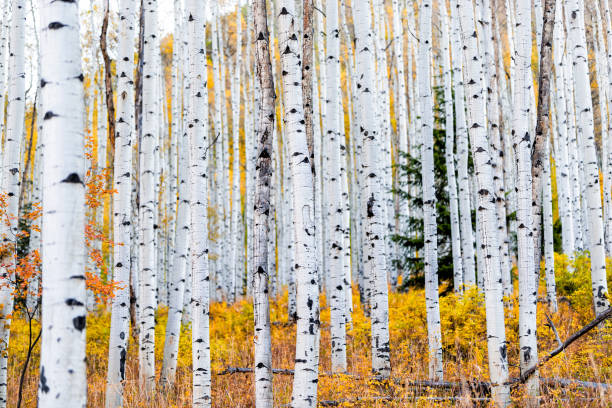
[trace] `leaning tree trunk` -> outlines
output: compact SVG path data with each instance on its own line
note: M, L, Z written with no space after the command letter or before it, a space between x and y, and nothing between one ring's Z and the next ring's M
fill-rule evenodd
M605 254L603 230L603 220L598 167L594 135L593 108L590 90L589 70L584 22L584 5L582 1L576 0L565 0L565 11L569 18L568 37L572 39L570 49L572 53L575 90L574 94L576 110L576 118L578 127L582 136L581 144L584 155L584 170L585 174L587 211L591 262L591 277L593 298L596 315L602 313L609 307Z
M135 32L134 28L136 4L134 0L122 0L120 4L119 17L120 27L117 66L117 131L115 139L114 188L116 192L114 199L113 231L114 235L114 267L113 280L121 283L121 288L117 289L112 300L106 397L105 402L107 408L121 407L123 403L123 382L126 378L125 373L130 317L130 299L129 292L131 232L132 149L135 139L133 71L134 73L134 49Z
M418 75L418 91L420 104L422 112L421 121L421 135L422 145L421 150L423 215L424 229L424 257L425 293L427 316L427 325L429 345L429 376L432 381L441 381L443 377L442 348L438 284L438 253L435 186L434 177L433 108L433 100L430 69L432 40L432 30L431 26L432 14L432 0L423 0L420 6L419 14L420 26L419 30Z
M193 407L203 408L211 406L211 384L209 322L209 301L210 288L208 268L208 231L207 227L208 185L208 162L207 158L208 142L208 105L206 51L205 35L206 31L205 3L201 0L190 0L186 2L189 66L188 72L190 107L188 114L187 130L190 144L190 177L191 237L190 243L192 280L192 335L193 391L192 399Z
M19 200L20 194L20 179L20 153L23 136L25 116L25 0L14 0L12 4L12 19L10 33L8 91L7 123L2 160L2 180L1 190L6 196L6 219L3 219L0 228L3 239L3 253L0 259L0 281L4 281L0 288L0 406L5 406L7 401L8 363L8 351L10 336L11 317L14 305L12 281L16 264L16 257L17 245L15 237L18 232Z
M142 237L139 280L140 288L139 316L140 320L139 343L140 380L143 387L143 391L149 398L155 390L155 322L156 298L155 229L155 204L156 200L155 189L155 149L157 145L159 130L157 126L156 107L157 74L155 53L160 52L157 46L157 0L148 0L143 3L144 25L144 47L142 79L142 124L140 173L139 177L140 185L139 203L140 232Z
M84 116L83 79L79 33L79 15L77 3L58 2L53 0L46 0L41 3L40 13L41 19L40 68L42 107L45 113L42 134L44 146L43 228L42 289L44 294L42 302L42 336L38 404L40 408L86 407L87 387L85 351L86 344L85 329L86 324L85 253L85 199Z
M459 5L458 0L453 0L450 7L457 7L461 21L464 60L469 62L464 73L468 105L468 125L477 184L477 216L479 220L479 234L483 257L482 263L484 276L489 366L491 380L495 385L492 390L494 400L501 406L506 406L509 402L508 367L503 304L503 291L501 277L497 227L498 223L496 213L492 163L486 128L486 101L484 91L484 81L480 55L478 51L478 39L476 34L473 10L470 3Z
M531 66L531 0L519 0L517 4L516 13L518 23L516 29L516 45L514 59L516 66L513 125L514 145L517 158L517 221L519 226L517 238L518 244L519 300L519 336L521 373L537 364L538 357L537 350L536 326L537 297L536 279L534 279L534 259L533 225L541 220L534 220L531 206L532 196L531 136L529 126L529 111L531 104L531 88L533 84ZM529 378L527 385L529 395L533 397L537 396L539 392L539 377L535 375Z
M255 343L255 403L257 408L271 408L273 404L270 316L268 292L268 255L267 246L269 227L271 166L271 156L273 152L272 140L274 129L274 103L275 97L270 56L267 16L265 0L255 0L253 4L256 68L256 78L260 99L257 107L255 128L256 148L256 174L253 219L253 259L251 269L254 309Z
M371 312L372 337L371 341L372 353L372 369L375 374L385 378L390 376L389 323L387 273L385 249L385 208L384 195L381 190L383 184L380 160L379 129L374 108L376 89L374 47L370 10L370 0L364 0L353 3L353 15L355 23L356 65L358 82L359 128L361 141L363 156L361 160L361 172L363 176L362 208L365 221L364 248L364 267L370 287L369 307Z

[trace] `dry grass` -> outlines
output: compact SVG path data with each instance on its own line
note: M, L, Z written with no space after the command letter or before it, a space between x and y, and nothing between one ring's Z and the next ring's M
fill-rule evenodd
M370 372L369 322L356 304L353 327L348 334L348 357L350 376L320 376L319 400L341 400L367 397L371 400L344 404L343 406L375 407L486 406L487 402L453 401L435 401L426 397L452 395L442 390L420 389L406 389L398 385L373 383L366 380ZM482 299L475 291L459 299L452 294L441 299L442 330L444 344L445 376L448 381L488 381L484 311ZM391 345L393 376L397 381L427 380L428 366L424 298L422 290L405 294L390 294ZM234 305L214 304L211 308L211 347L213 372L218 373L228 366L252 367L252 306L245 300ZM608 383L612 375L612 324L585 336L541 370L541 376L549 378L567 378ZM157 394L151 401L145 401L139 385L136 349L131 343L127 367L126 408L141 407L161 408L190 406L191 391L190 352L190 333L188 328L183 328L176 385ZM102 407L104 398L109 317L105 310L90 315L88 326L88 407ZM252 374L212 375L213 407L254 407ZM542 407L612 406L611 394L577 387L543 388ZM13 326L9 367L9 406L15 406L19 377L27 344L27 325L17 318ZM273 364L275 368L293 368L295 327L277 325L272 327L273 347ZM553 318L561 338L565 338L592 318L590 309L577 309L562 301L559 311ZM516 302L512 302L506 319L510 364L518 364L517 317ZM330 370L329 309L322 308L323 326L320 351L321 373ZM24 407L36 407L38 357L36 353L24 387ZM274 379L275 406L282 406L290 402L292 376L276 375ZM545 326L544 306L539 308L539 345L541 353L556 347L556 340L551 330ZM160 369L166 313L163 309L158 315L157 338L157 362ZM272 321L286 321L286 294L272 304ZM520 387L513 391L513 400L516 406L522 406L523 393ZM511 365L511 376L517 376L518 368ZM393 402L377 398L385 396L396 398Z

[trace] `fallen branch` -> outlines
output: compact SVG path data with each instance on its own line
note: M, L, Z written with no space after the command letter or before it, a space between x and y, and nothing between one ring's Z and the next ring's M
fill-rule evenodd
M566 387L574 385L585 388L598 389L612 389L612 385L605 383L601 383L571 379L563 379L545 378L541 378L540 382L546 385L554 387Z
M253 373L253 368L233 367L227 367L226 369L216 374L216 375L220 376L225 375L239 373ZM294 375L294 370L286 369L272 369L273 374L290 375Z
M609 308L598 316L588 324L572 335L557 348L548 354L539 361L538 364L522 373L518 379L511 380L510 383L524 383L541 367L554 357L562 352L574 342L594 328L612 316L612 308Z

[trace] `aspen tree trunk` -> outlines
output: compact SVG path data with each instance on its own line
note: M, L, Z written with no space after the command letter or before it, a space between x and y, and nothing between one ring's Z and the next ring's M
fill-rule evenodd
M10 20L9 15L11 9L9 0L3 0L1 4L1 10L0 10L3 20L0 24L0 89L6 89L7 78L8 74L8 69L6 64L7 60L7 56L9 31L9 24ZM4 109L0 109L0 134L3 134L5 129L5 114ZM0 106L5 106L6 102L7 92L2 92L0 95ZM0 149L0 165L3 165L3 158L2 149Z
M493 27L493 20L496 16L492 14L491 0L480 0L476 2L481 12L480 21L482 28L482 39L484 43L484 55L483 62L486 72L487 96L487 108L488 130L490 141L493 169L493 175L496 191L496 209L498 225L501 273L503 288L511 287L510 274L512 266L509 254L509 243L506 223L507 219L504 180L504 155L501 141L500 128L500 119L498 89L498 79L495 58Z
M609 168L607 158L609 155L610 144L608 130L609 126L608 121L607 106L608 94L607 85L609 81L607 67L604 66L605 43L603 37L603 25L599 6L599 2L596 4L591 4L591 8L594 52L595 56L598 89L599 97L599 109L601 140L601 152L603 180L603 196L604 228L605 248L606 254L610 254L612 249L612 226L609 222L612 204L612 187L609 178Z
M119 56L117 60L117 131L115 139L114 188L117 192L114 196L113 230L114 234L114 259L113 280L121 283L121 289L117 290L112 300L107 381L105 407L110 408L121 407L123 402L123 382L126 378L125 373L130 318L129 313L130 301L129 296L131 233L132 225L131 209L132 173L132 149L135 139L133 71L134 73L135 7L135 0L124 0L120 3L119 18L120 25L119 40Z
M544 153L544 171L543 175L544 179L543 192L543 214L545 273L546 281L547 301L549 306L553 312L557 312L556 285L555 280L553 230L553 217L551 176L550 148L547 140ZM542 43L545 43L545 38Z
M450 52L448 16L448 11L445 4L441 4L440 8L441 31L442 69L444 92L445 128L446 137L445 142L445 159L447 171L451 229L451 246L453 262L453 281L454 291L457 293L461 292L464 280L462 259L461 254L461 243L459 213L458 202L454 150L454 116L452 90L452 75L450 59Z
M503 301L497 228L498 224L495 205L495 192L490 189L494 186L490 151L486 133L484 86L478 47L473 10L471 4L459 6L456 0L452 0L451 7L457 7L461 21L461 28L465 61L469 61L464 72L468 105L468 126L476 175L478 199L477 212L480 228L479 234L482 248L484 270L478 272L484 274L485 282L485 303L487 318L487 328L489 367L491 382L495 385L492 390L493 398L499 406L505 406L509 403L508 368L503 305Z
M172 139L178 150L177 177L178 200L173 251L169 254L172 266L169 270L169 284L168 319L166 325L163 359L160 379L163 385L172 385L174 381L177 363L180 335L181 323L183 316L183 309L185 302L185 273L187 266L187 253L189 229L189 197L188 174L189 140L186 131L182 131L180 124L182 123L181 113L183 108L182 104L181 91L186 94L192 88L188 85L182 90L182 76L179 69L181 52L183 51L181 36L183 29L180 22L184 18L180 2L176 0L175 5L175 26L173 48L173 61L177 73L172 79ZM176 200L176 195L171 195L172 202ZM173 155L170 160L175 160Z
M340 99L340 65L339 56L340 50L338 5L336 1L327 1L326 13L327 55L325 59L327 84L326 95L326 116L324 145L327 151L326 171L330 176L324 187L328 215L327 224L328 238L327 243L329 276L328 289L331 318L331 332L332 346L331 355L333 372L345 372L347 368L346 353L346 330L347 312L343 249L343 216L344 206L342 194L341 154L340 149L341 143L340 139L345 133L341 130L343 123L340 119L342 105Z
M188 112L188 131L190 146L190 177L191 237L190 249L191 253L192 288L192 336L193 390L192 403L194 407L211 407L210 343L209 336L209 297L210 291L208 269L208 231L207 227L208 181L207 151L208 147L208 104L205 36L206 30L205 4L200 0L188 0L186 4L188 39L189 71L190 92L187 96L191 99L191 108Z
M552 69L552 46L555 8L555 0L545 0L544 19L542 38L542 46L540 50L540 59L536 132L531 151L532 173L532 192L533 234L536 288L539 282L540 262L542 252L541 241L542 196L544 189L544 164L548 160L544 158L545 150L550 150L545 147L548 143L548 133L550 129L550 84ZM540 24L537 20L536 27Z
M13 293L14 287L10 284L13 280L17 249L15 237L18 232L19 200L21 187L20 158L21 145L23 136L25 115L25 4L23 0L12 0L9 53L8 91L7 122L2 160L1 191L6 194L8 222L3 221L0 230L4 242L8 244L8 250L2 256L0 260L0 280L4 281L0 289L0 407L6 406L7 398L8 368L8 360L11 317L14 305Z
M302 74L299 42L299 24L293 0L280 0L280 11L278 18L279 35L278 40L283 73L282 82L284 109L283 123L292 183L293 215L292 219L294 228L295 240L294 270L296 282L297 329L294 386L292 400L292 407L315 407L317 398L318 356L318 326L319 314L318 283L315 256L314 197L314 184L312 168L306 135L301 78ZM338 290L339 295L344 295L344 289L340 286ZM343 272L340 267L339 274Z
M42 336L38 404L40 408L63 407L86 407L87 386L85 352L86 341L85 334L86 319L85 260L85 186L83 181L85 170L84 147L84 106L79 29L78 3L47 0L40 4L41 27L40 54L42 107L45 113L43 127L44 159L42 282L43 293L42 310ZM14 22L23 23L23 14L13 14ZM17 6L24 10L23 2L16 2Z
M604 178L606 197L611 200L610 195L612 191L612 103L612 21L610 5L608 0L603 0L603 6L606 23L606 34L607 46L606 57L607 75L608 81L606 85L607 89L608 117L608 127L607 156L603 158L606 164L606 174ZM612 208L605 214L605 223L607 242L607 253L610 257L612 253Z
M559 210L562 226L562 242L563 252L573 259L575 249L574 226L572 204L572 197L574 193L570 186L570 167L568 149L568 114L565 94L563 56L565 49L562 0L556 0L554 29L553 30L553 44L555 75L555 111L557 124L556 133L553 139L558 147L555 151L555 160L557 180Z
M451 26L452 80L454 94L458 165L458 195L460 219L460 231L463 266L463 284L468 287L476 285L474 250L473 244L474 240L472 226L469 179L468 172L468 158L469 154L467 122L465 112L465 94L462 51L463 45L460 23L457 7L453 7L451 2Z
M256 72L255 79L257 83L260 101L256 113L255 137L257 142L256 153L256 178L253 218L253 261L251 268L253 294L255 334L254 338L255 350L255 403L257 408L269 408L273 407L270 317L268 290L268 265L267 236L269 232L268 221L270 206L270 193L272 140L274 125L274 101L275 97L270 56L268 26L265 0L254 0L253 5L253 12L255 43Z
M606 273L602 207L599 182L599 173L595 146L592 101L591 97L584 20L584 4L577 0L565 0L565 10L569 18L568 37L572 38L571 50L573 59L573 73L575 88L575 102L579 132L581 139L580 143L584 152L584 170L586 178L586 198L587 208L591 263L591 278L594 304L596 314L600 314L609 307Z
M142 99L142 124L140 174L139 178L140 186L140 214L142 241L142 249L140 262L140 309L139 356L140 368L139 375L143 390L149 398L155 390L155 321L156 299L155 231L154 227L156 198L155 193L155 149L157 144L156 103L157 74L155 54L160 50L156 47L158 34L157 25L157 0L146 0L143 5L143 10L145 22L144 33L144 47L142 81L143 94Z
M374 63L374 46L370 10L370 0L353 3L353 19L355 23L355 36L358 86L359 124L363 156L361 160L361 170L364 182L362 197L362 210L365 221L364 248L365 273L372 284L369 299L372 323L372 369L375 374L385 378L389 377L390 373L389 326L388 305L387 271L385 251L385 238L384 200L381 188L382 181L379 166L381 155L379 144L379 126L372 106L376 89L375 78L376 73Z
M516 65L514 112L513 130L514 138L514 147L516 152L518 165L517 193L518 201L517 218L518 226L519 315L519 335L521 372L531 368L536 365L538 360L536 331L537 291L534 275L534 245L533 234L534 224L541 220L535 220L531 205L532 201L532 177L531 148L532 138L529 127L530 89L533 85L531 66L531 0L520 0L517 4L516 13L517 20L516 33L516 45L514 58ZM539 377L534 374L527 383L528 394L533 397L539 394ZM534 404L532 399L529 403Z
M419 14L420 25L419 32L418 74L419 82L418 92L422 110L421 129L422 146L421 151L424 228L424 240L425 294L427 314L427 325L429 345L429 378L433 381L441 381L443 378L442 347L438 287L437 237L436 203L434 177L433 139L433 100L430 71L432 39L432 4L431 0L423 0L420 5Z
M232 275L232 300L235 301L242 283L243 269L240 260L240 253L243 249L242 231L240 230L239 221L241 217L240 178L240 163L239 140L240 118L240 90L242 47L242 24L240 7L238 4L236 14L236 51L232 89L232 149L233 153L232 164L232 196L231 219L231 252L230 268Z

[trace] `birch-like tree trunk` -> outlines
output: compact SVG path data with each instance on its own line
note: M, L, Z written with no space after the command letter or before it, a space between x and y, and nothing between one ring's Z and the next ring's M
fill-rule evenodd
M255 345L255 403L257 408L271 408L273 404L270 314L268 292L268 265L267 236L269 232L268 220L270 209L271 155L273 151L272 140L274 129L274 103L275 97L270 56L268 24L265 0L254 0L253 5L254 33L255 37L256 81L259 94L259 103L256 110L255 134L256 142L256 177L253 218L253 261L251 268L254 307Z
M536 335L537 327L536 323L537 297L536 279L534 279L534 250L533 231L534 220L531 206L532 200L532 172L531 153L532 137L529 126L529 112L531 105L531 88L533 84L531 66L531 0L519 0L516 6L517 25L515 33L516 45L514 59L516 66L515 88L513 105L514 109L513 125L514 145L517 158L517 195L518 205L517 209L518 235L519 307L519 334L521 371L525 371L537 364L537 340ZM539 377L535 375L529 379L527 386L529 395L535 397L539 392Z
M476 284L474 249L474 238L472 226L470 195L470 185L468 171L468 159L469 155L467 121L465 111L465 93L463 65L461 30L460 21L457 8L451 2L451 43L452 65L452 81L454 94L458 165L458 195L460 219L460 231L463 266L463 284L469 287Z
M452 89L452 72L450 58L449 27L449 22L448 10L443 3L440 10L441 32L442 70L444 93L445 137L445 161L447 169L447 181L449 196L450 217L451 229L451 247L453 263L453 280L454 292L461 293L464 279L463 272L463 264L461 254L461 243L459 213L457 191L454 147L455 143L454 124L454 115Z
M362 196L362 210L365 221L364 232L364 267L370 288L369 304L371 313L372 337L371 341L372 353L372 369L375 374L385 378L390 375L389 324L387 274L385 250L385 201L381 190L383 183L380 168L381 153L379 143L379 127L373 107L376 92L374 46L370 9L371 4L370 0L365 0L353 3L353 20L355 24L355 39L359 117L360 136L362 149L361 171L364 182Z
M318 329L319 313L318 282L315 255L314 194L314 180L306 134L301 78L302 76L300 48L298 40L300 24L293 0L281 0L279 6L280 12L278 16L278 40L282 71L282 86L284 111L283 126L292 185L293 214L292 221L294 228L294 270L296 282L297 329L294 386L292 400L292 407L316 407L317 395L318 361ZM340 295L344 295L344 290L341 286L338 290ZM343 272L341 267L338 273Z
M559 214L562 226L562 251L572 259L575 251L574 226L572 204L573 206L572 195L576 193L570 188L570 168L568 148L568 114L566 102L564 79L564 57L565 47L562 0L556 0L554 29L553 30L553 46L555 74L555 96L556 132L553 139L556 143L555 158L557 181Z
M25 111L25 0L13 0L12 5L10 30L8 88L7 124L4 141L4 149L2 157L1 190L6 195L8 220L3 220L0 229L3 242L7 247L0 260L0 281L3 281L0 290L0 406L5 406L7 401L8 363L11 317L14 305L12 282L17 261L16 257L17 249L15 236L18 232L18 225L21 172L20 155L24 129Z
M240 90L242 47L242 23L240 6L238 5L236 13L236 49L235 62L232 83L232 145L232 192L231 197L232 201L231 212L231 258L230 263L232 284L231 293L231 299L235 300L239 292L239 288L242 284L243 271L243 265L240 254L243 250L243 235L240 227L239 220L241 216L240 177L240 161L239 140L240 118Z
M190 148L190 177L191 239L190 243L192 280L192 350L193 390L192 401L193 407L211 407L210 343L209 336L209 301L210 290L208 268L208 219L207 215L208 197L208 167L207 163L208 137L208 102L205 34L206 30L206 4L200 0L187 0L186 5L188 40L189 69L188 78L190 85L190 92L187 96L191 99L191 108L188 112L187 132L189 136Z
M144 24L144 40L142 82L142 124L140 173L139 177L140 187L139 202L140 231L142 235L140 265L139 271L140 297L139 363L140 367L139 374L144 393L149 397L153 394L155 387L155 326L156 292L157 281L155 274L157 268L155 262L156 258L155 239L156 232L154 228L156 211L155 204L156 200L155 189L155 151L158 139L158 131L156 111L156 97L157 81L156 58L155 54L159 52L157 38L159 34L157 28L157 0L146 0L143 4Z
M327 85L326 96L326 121L324 125L324 146L327 151L328 160L324 163L327 167L326 171L330 176L324 187L327 209L327 228L328 238L327 243L329 276L328 289L331 318L331 339L332 343L331 358L332 372L345 372L347 368L346 351L346 312L347 314L343 265L343 213L344 209L342 191L340 139L344 134L341 128L344 122L340 120L341 107L340 94L340 65L339 56L340 50L338 5L336 1L327 1L326 13L327 52L325 57Z
M177 147L178 155L177 170L177 182L178 198L174 243L172 254L172 268L169 268L169 289L168 316L166 327L161 377L162 384L174 384L179 346L181 324L183 317L183 310L185 302L185 280L187 264L190 221L189 212L189 187L188 183L189 141L187 132L181 130L181 112L183 108L182 99L180 95L183 91L187 97L191 89L190 84L182 91L182 77L180 70L172 79L172 138ZM175 4L175 27L173 49L173 61L177 70L183 50L181 38L183 30L182 22L183 16L181 2L177 0ZM171 196L172 201L176 201L176 196ZM174 161L174 156L170 159Z
M120 4L119 17L119 57L117 61L117 123L115 140L114 187L115 191L113 223L114 259L113 280L121 283L121 288L117 290L112 300L106 397L105 403L107 408L115 408L123 405L123 382L126 378L125 373L130 318L129 314L130 300L129 294L131 233L132 149L135 131L134 112L134 94L133 75L134 69L135 11L136 5L134 0L122 0Z
M584 3L578 0L565 0L565 11L569 18L568 37L572 39L570 49L573 60L574 93L577 116L577 122L584 158L585 188L587 208L591 264L591 277L593 297L596 314L600 314L609 307L607 282L606 277L606 266L604 242L602 205L600 192L599 173L594 137L593 108L590 88L589 72L584 19Z
M503 300L497 227L498 223L496 213L492 163L486 128L484 82L480 55L478 51L478 40L475 29L474 13L470 3L465 4L453 0L450 7L457 7L460 16L464 60L469 62L464 73L464 82L466 86L466 99L468 103L468 125L477 184L477 216L479 220L479 233L482 250L483 268L479 273L483 273L485 282L485 304L487 319L487 338L490 376L494 386L492 390L493 398L499 406L506 406L509 402L507 347L505 335Z
M46 0L40 4L41 27L40 54L42 107L45 113L42 134L44 146L43 228L42 279L43 298L42 303L42 336L38 404L40 408L86 407L87 387L85 351L86 301L85 278L85 201L84 114L83 79L79 33L79 13L77 3ZM23 14L13 15L18 24L23 22ZM13 4L23 9L24 3L19 1Z
M441 381L443 377L442 348L438 286L438 266L436 202L434 176L433 131L433 102L431 74L430 70L432 41L432 0L422 0L419 11L419 47L417 69L418 67L418 93L422 111L421 122L421 135L422 145L421 150L423 215L424 229L424 256L425 292L429 349L429 378L433 381Z

